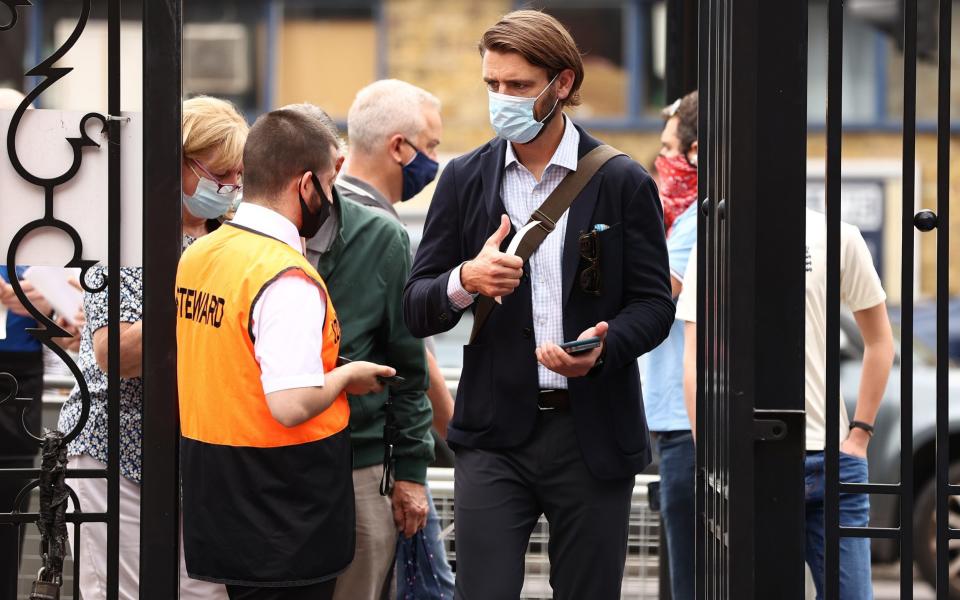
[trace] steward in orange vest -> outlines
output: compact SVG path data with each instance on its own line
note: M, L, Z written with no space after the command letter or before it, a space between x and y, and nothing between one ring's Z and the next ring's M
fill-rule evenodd
M233 221L201 239L184 253L178 269L176 291L184 546L188 573L194 578L225 583L231 598L324 598L332 594L335 578L352 561L354 549L354 506L347 392L364 394L382 389L378 378L394 375L393 369L359 361L337 368L341 328L323 281L301 253L300 235L313 235L329 210L337 168L333 158L334 138L321 124L297 112L280 110L262 116L251 130L244 153L246 199Z

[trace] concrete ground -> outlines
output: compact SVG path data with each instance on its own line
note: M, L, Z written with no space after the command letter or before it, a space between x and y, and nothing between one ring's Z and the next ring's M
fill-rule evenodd
M875 600L900 600L899 563L874 567L874 588ZM919 573L915 569L914 573L913 600L935 600L936 596L933 588L923 580Z
M874 566L874 600L900 600L899 573L899 564ZM35 572L39 559L34 549L38 541L38 535L28 535L28 542L21 578L20 593L17 600L28 600L30 575ZM655 578L633 578L624 582L624 591L623 598L630 599L653 600L657 598ZM530 577L523 598L550 598L549 585L544 577ZM935 600L935 591L915 572L914 581L914 600ZM72 567L68 564L66 585L60 598L64 600L72 599ZM808 599L813 600L815 596L811 588L806 595Z
M635 542L641 550L629 562L623 588L622 598L626 600L657 600L656 560L657 520L647 509L644 495L636 501L633 523ZM38 553L39 537L34 526L28 528L18 596L17 600L27 600L30 582L35 575L40 563ZM874 565L874 600L900 600L899 576L899 564ZM538 566L535 559L527 570L527 580L522 597L526 600L548 599L552 597L547 577L550 567L543 556L543 564ZM443 488L443 483L450 483L447 498L441 489L435 489L434 496L443 517L452 518L452 476L443 474L441 470L432 470L432 481ZM935 600L935 592L915 571L914 580L914 600ZM64 588L61 595L61 600L70 600L72 596L72 561L68 560ZM44 411L44 426L54 426L59 407L51 401ZM806 597L811 600L815 598L811 584Z

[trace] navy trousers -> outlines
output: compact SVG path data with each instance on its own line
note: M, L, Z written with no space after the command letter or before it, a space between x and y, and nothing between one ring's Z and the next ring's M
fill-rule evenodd
M541 515L545 515L549 524L550 583L556 600L619 600L627 547L629 517L634 479L599 480L590 473L581 457L572 415L564 410L541 411L535 431L527 442L515 448L495 450L456 448L455 477L455 526L457 557L456 598L460 600L516 600L520 595L524 578L525 554L531 534Z

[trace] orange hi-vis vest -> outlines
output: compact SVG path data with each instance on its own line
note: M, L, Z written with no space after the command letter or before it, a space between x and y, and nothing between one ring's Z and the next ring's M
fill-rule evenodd
M274 419L267 405L254 352L252 314L254 305L268 284L281 276L300 276L316 284L326 301L326 315L323 333L322 356L325 373L336 369L340 340L340 329L335 310L320 276L303 256L281 241L231 225L227 225L195 242L184 255L178 269L176 294L178 302L178 373L189 378L188 384L180 387L181 432L184 437L208 443L234 446L277 447L319 440L343 430L349 422L349 406L346 393L341 394L327 411L298 426L288 429ZM304 315L290 315L290 319L302 319Z
M301 277L315 284L326 303L321 359L326 373L336 368L341 332L334 307L321 277L303 256L281 240L239 226L227 224L195 242L182 256L176 279L178 371L181 435L181 462L185 551L188 573L200 579L238 585L305 585L334 577L352 561L354 540L354 507L349 430L349 404L343 392L326 411L297 426L287 428L272 417L261 382L261 371L254 352L252 310L265 289L279 277ZM288 318L302 320L317 316L292 313Z

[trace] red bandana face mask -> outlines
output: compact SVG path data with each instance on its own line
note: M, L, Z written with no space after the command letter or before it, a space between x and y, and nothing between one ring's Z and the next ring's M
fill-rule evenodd
M663 207L665 229L668 235L676 218L680 216L697 198L698 176L697 167L689 163L683 155L668 158L661 155L657 157L655 164L660 176L661 186L659 191Z

